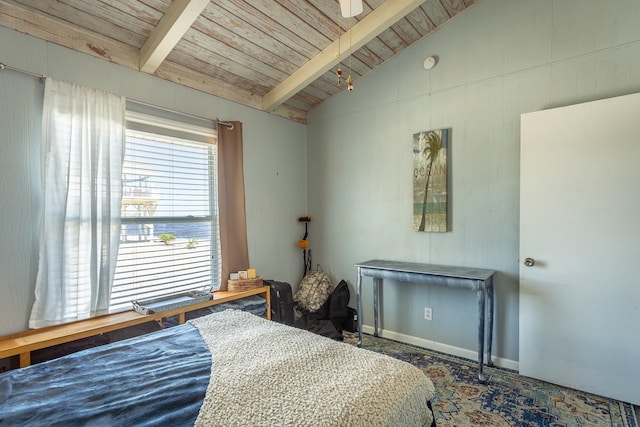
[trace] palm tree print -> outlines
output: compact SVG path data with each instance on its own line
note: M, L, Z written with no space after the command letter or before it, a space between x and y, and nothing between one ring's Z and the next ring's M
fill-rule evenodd
M446 156L448 129L423 132L414 135L414 160L415 164L414 175L414 229L418 231L446 231L446 198L443 206L442 197L446 197Z

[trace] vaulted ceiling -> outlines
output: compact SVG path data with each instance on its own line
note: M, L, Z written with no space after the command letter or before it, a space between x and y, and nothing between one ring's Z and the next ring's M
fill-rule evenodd
M339 91L346 90L345 77L351 72L357 89L358 79L394 57L405 48L420 40L475 3L477 0L364 0L364 13L352 18L342 18L337 0L32 0L0 0L0 25L140 71L261 110L271 112L296 121L305 122L307 113ZM338 87L337 68L343 69L343 83Z

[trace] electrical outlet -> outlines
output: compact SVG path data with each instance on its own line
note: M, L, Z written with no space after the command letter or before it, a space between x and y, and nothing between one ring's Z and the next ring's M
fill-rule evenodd
M425 307L424 310L424 319L427 320L432 320L432 309L428 307Z

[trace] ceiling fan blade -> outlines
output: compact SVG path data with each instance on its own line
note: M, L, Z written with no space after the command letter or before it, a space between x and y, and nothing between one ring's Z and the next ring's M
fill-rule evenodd
M341 13L344 18L352 17L357 15L363 12L363 7L362 0L340 0Z

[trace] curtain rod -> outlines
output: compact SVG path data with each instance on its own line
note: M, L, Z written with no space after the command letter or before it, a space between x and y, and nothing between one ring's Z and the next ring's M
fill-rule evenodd
M39 74L24 70L10 66L0 62L0 70L10 70L21 73L37 77L43 80L47 80L45 79L48 77L43 74Z
M162 110L167 112L181 115L193 118L200 120L212 120L203 117L190 114L151 104L141 101L129 98L126 98L130 101L137 104L153 108ZM221 124L225 126L230 130L233 130L234 126L233 123L225 122L220 120L217 117L214 121L218 124Z
M9 70L37 77L43 80L46 80L47 76L43 74L39 74L13 67L0 62L0 70ZM179 114L202 120L205 118L189 114L150 104L140 101L132 99L128 99L131 101L142 105L167 111L167 112ZM220 120L216 118L215 120L216 124L221 124L227 127L228 130L233 130L234 126L233 123L225 122Z
M200 120L213 120L207 118L191 114L178 111L164 107L159 106L130 98L126 98L130 101L140 105L153 108L162 110L167 112L185 116L193 118ZM221 124L225 126L230 130L233 130L234 127L232 123L222 121L217 118L214 120L217 124Z

